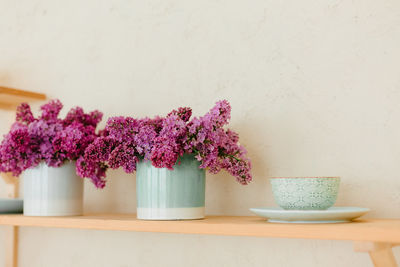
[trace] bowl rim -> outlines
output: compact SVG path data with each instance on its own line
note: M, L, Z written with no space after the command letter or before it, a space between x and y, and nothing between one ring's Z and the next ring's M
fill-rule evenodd
M340 180L340 176L313 176L315 177L311 176L307 176L299 177L293 176L295 177L268 177L271 179L294 179L292 178L297 179L316 179L320 178L329 179L335 179L339 178Z

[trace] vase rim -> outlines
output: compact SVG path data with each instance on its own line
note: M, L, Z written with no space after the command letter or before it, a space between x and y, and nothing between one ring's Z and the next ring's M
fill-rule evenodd
M37 165L33 166L30 167L25 170L34 169L41 166L47 166L49 168L60 168L64 166L64 165L71 164L76 164L76 160L66 160L59 166L58 167L54 166L50 166L44 161L46 160L40 160L40 161Z

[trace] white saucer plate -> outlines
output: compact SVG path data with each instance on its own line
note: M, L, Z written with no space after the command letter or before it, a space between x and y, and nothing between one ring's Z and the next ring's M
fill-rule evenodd
M11 213L22 213L23 211L23 200L21 199L0 199L0 214Z
M355 219L367 213L370 209L366 208L356 207L332 207L328 209L324 210L286 210L276 207L268 207L266 208L250 208L251 211L259 216L267 218L269 222L280 223L341 223L350 222Z

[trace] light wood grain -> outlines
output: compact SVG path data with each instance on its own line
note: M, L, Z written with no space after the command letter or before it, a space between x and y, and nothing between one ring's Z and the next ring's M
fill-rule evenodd
M19 226L7 226L5 229L5 240L4 238L5 246L5 267L18 267L18 244ZM0 175L2 176L6 184L6 192L8 198L17 198L19 194L19 182L18 178L13 176L9 173L1 173Z
M369 252L370 257L375 267L396 267L398 266L395 259L391 248L386 248L388 249L385 249L374 251Z
M5 230L5 266L8 267L17 267L18 265L18 239L19 231L18 226L7 226Z
M354 247L355 251L362 252L368 252L373 263L375 267L396 267L397 265L395 258L392 251L392 247L393 247L399 244L395 244L378 242L362 242L358 241L354 243Z
M23 102L28 102L36 100L44 100L46 99L46 95L44 94L17 89L5 87L0 87L0 108L3 109L15 109L15 107L19 104Z
M131 231L146 232L180 233L191 234L229 235L238 236L251 236L266 237L289 238L318 239L341 240L366 241L390 243L400 243L400 220L381 219L359 220L353 223L331 224L277 224L269 223L261 218L251 216L247 217L217 216L210 216L203 220L183 221L149 221L137 220L135 214L96 214L91 215L72 217L29 217L21 215L0 215L0 225L30 226L43 227L70 228Z

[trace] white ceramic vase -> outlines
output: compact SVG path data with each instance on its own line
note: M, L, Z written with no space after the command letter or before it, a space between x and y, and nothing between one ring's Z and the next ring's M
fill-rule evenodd
M68 162L57 168L47 166L44 162L33 168L26 170L23 174L24 205L23 209L26 216L67 216L82 215L83 209L83 179L76 175L75 166L75 162Z

